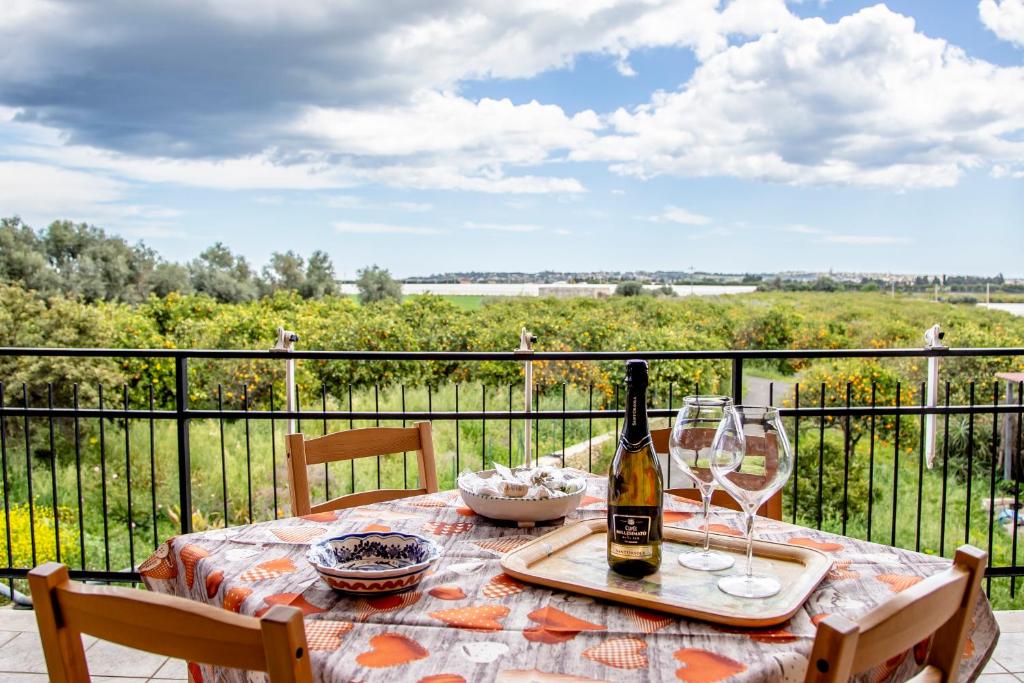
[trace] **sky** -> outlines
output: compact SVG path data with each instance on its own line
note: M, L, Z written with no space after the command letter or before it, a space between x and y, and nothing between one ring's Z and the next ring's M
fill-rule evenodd
M571 0L458 0L327 3L320 0L90 0L0 0L0 216L18 215L37 228L59 219L90 222L180 262L219 240L260 266L276 251L329 252L341 277L374 263L401 277L453 271L698 270L716 272L840 271L1024 275L1024 0Z

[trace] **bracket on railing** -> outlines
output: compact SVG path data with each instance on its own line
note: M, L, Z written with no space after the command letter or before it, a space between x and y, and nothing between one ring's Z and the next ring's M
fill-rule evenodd
M534 351L533 346L537 341L537 336L533 334L523 327L521 331L520 346L514 352L517 357L524 357L524 396L525 412L530 413L532 409L533 386L532 358ZM532 423L528 414L525 419L524 440L524 466L529 467L531 462Z
M295 381L295 359L289 357L286 361L286 375L285 379L286 389L286 409L289 413L294 410L296 394ZM275 346L270 349L271 352L288 353L294 350L294 344L300 339L295 332L278 327ZM287 433L295 433L296 422L294 418L289 417L287 421Z

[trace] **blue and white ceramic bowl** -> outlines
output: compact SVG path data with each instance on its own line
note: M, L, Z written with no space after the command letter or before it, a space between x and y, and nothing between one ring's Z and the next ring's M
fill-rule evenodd
M368 533L354 533L323 540L311 546L306 556L325 582L333 588L352 593L385 593L406 590L418 584L429 567L440 557L442 550L437 543L417 535L394 532L372 532Z

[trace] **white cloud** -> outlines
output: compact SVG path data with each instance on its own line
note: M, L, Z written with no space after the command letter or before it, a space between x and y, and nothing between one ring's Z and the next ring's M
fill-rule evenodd
M417 226L409 226L375 223L343 222L333 222L332 226L336 232L348 234L399 234L422 235L437 235L447 232L436 228Z
M649 103L629 111L620 109L606 117L615 132L571 153L574 160L609 160L617 174L644 178L661 175L696 176L731 176L794 184L852 184L897 189L953 186L967 169L986 164L1024 160L1024 144L1013 136L1024 128L1024 67L999 67L967 56L961 49L915 31L914 20L877 5L830 24L817 18L786 23L778 30L710 56L678 92L657 92Z
M909 238L898 236L875 235L853 234L837 234L823 236L820 241L825 243L854 246L884 246L900 244L907 244L911 242Z
M822 234L826 231L816 227L803 224L792 224L783 227L781 231L793 233L809 235Z
M522 233L535 232L541 229L541 226L532 224L511 224L487 222L480 222L468 221L463 224L464 228L471 230L493 231Z
M434 207L431 203L424 202L402 201L393 202L389 205L396 209L413 213L422 213L432 211Z
M1012 42L1019 46L1024 48L1024 0L980 0L979 5L979 15L982 23L1002 40Z
M651 216L647 219L654 222L669 222L687 225L707 225L713 221L710 217L690 211L686 209L672 205L668 205L661 214Z

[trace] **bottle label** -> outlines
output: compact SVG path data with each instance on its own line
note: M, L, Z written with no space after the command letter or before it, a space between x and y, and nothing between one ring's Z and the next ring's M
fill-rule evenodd
M646 551L651 553L650 540L651 520L649 516L618 514L613 514L613 545L634 546L647 546ZM650 557L649 553L643 557Z
M654 554L652 545L624 545L612 542L611 549L613 555L619 558L626 559L648 559L652 558Z

